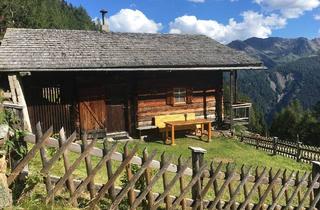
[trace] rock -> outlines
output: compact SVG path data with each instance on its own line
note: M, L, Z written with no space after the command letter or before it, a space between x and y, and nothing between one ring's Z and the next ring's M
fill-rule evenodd
M0 140L4 139L5 140L7 139L9 131L9 126L6 124L1 124L0 127Z
M6 172L6 168L7 164L5 159L5 155L1 155L3 156L0 159L0 209L11 206L12 204L12 197L9 187L8 189L7 178L5 172Z

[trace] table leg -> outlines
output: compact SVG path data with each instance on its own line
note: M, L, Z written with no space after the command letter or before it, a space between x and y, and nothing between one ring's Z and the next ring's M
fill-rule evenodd
M204 124L202 122L201 127L201 138L203 136L204 130Z
M171 127L171 145L175 145L175 132L173 124Z
M168 125L166 125L165 128L166 135L165 136L165 144L167 144L169 136L168 135L169 131L168 130Z
M212 141L211 140L212 133L211 128L211 123L208 123L208 142Z

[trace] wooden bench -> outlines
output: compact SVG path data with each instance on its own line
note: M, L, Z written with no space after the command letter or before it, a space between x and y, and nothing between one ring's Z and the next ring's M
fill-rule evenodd
M196 113L189 113L185 114L181 114L163 115L155 116L154 118L155 122L155 126L159 129L160 132L165 132L166 124L165 124L166 122L177 121L194 120L196 119L195 114ZM177 129L179 130L195 130L197 126L193 125L185 125L187 126L182 126Z
M144 126L142 126L137 128L139 135L140 140L142 136L142 132L145 131L155 129L157 129L158 132L162 134L162 135L164 139L165 130L166 126L165 122L172 121L179 121L187 119L188 120L195 120L195 113L187 113L186 115L184 114L177 114L163 115L159 115L154 117L154 125ZM198 125L198 127L194 125L185 125L187 126L182 126L176 129L179 130L196 130L196 128L200 128Z

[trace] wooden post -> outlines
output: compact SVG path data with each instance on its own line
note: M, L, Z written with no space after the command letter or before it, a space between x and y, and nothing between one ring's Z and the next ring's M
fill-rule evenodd
M273 146L273 155L276 155L277 153L277 147L278 137L274 137L272 138Z
M301 158L301 150L302 142L298 141L296 147L297 153L296 154L296 158L297 162L300 162Z
M169 182L168 178L168 175L165 171L162 176L163 184L163 188L165 191L168 187ZM165 196L164 200L165 202L166 209L171 209L172 202L170 196ZM165 163L166 158L165 157L165 153L162 153L161 158L160 167L164 167L163 166Z
M43 168L44 167L47 165L48 159L46 153L45 147L44 146L40 148L40 155ZM52 185L49 173L48 173L44 175L44 181L46 186L46 190L48 194L51 191L52 187ZM36 142L39 142L42 136L43 135L41 125L39 121L36 126Z
M85 161L87 176L89 176L90 175L92 171L92 166L91 157L89 154L86 158L85 156ZM90 198L93 199L95 195L96 191L95 193L94 181L90 181L90 182L87 187L88 187L89 192L90 194ZM85 150L88 146L87 133L85 132L82 139L83 146L83 150Z
M189 148L192 152L192 161L193 177L198 173L201 167L204 163L204 155L207 151L199 147L193 147L189 146ZM196 206L198 206L197 210L198 209L203 209L203 199L201 195L202 187L202 179L200 176L199 178L195 184L192 188L192 199L197 202L195 202Z
M109 160L106 162L106 166L108 179L109 180L112 178L113 174L112 169L112 165L111 160ZM116 197L116 194L114 185L113 185L109 188L108 192L110 196L112 201L114 201ZM109 149L106 143L106 140L104 143L104 151L103 149L104 155L108 154Z
M312 178L314 179L317 175L318 174L320 173L320 162L316 161L312 161ZM316 188L318 189L313 189L313 195L316 196L317 196L318 193L320 193L320 188ZM320 207L320 201L318 201L316 205L316 208L319 209ZM320 179L318 180L316 181L319 182L320 180Z
M144 174L145 176L145 182L146 186L150 185L152 176L151 173L151 171L149 167L147 167ZM154 205L154 200L152 192L150 191L147 195L147 202L148 200L147 207L148 209L152 209L153 203ZM144 164L148 159L148 153L146 147L143 151L143 156L142 160Z
M32 132L30 119L28 111L26 102L24 96L20 79L18 79L16 75L10 75L12 76L8 76L10 87L11 91L13 95L12 94L13 98L15 93L16 93L16 97L17 101L16 102L24 108L22 110L24 122L24 129L27 131Z
M236 70L234 73L234 102L237 103L238 101L237 87L238 85L237 86L237 81L238 75Z
M135 193L133 189L132 189L130 190L129 190L128 194L128 198L130 207L132 207L135 200ZM130 163L124 168L126 168L126 172L128 181L132 179L133 175L132 172L131 165ZM124 147L123 160L125 160L129 155L128 146L128 142L127 142Z
M256 148L258 151L259 147L259 140L256 136L255 141L256 139Z
M216 111L217 115L216 117L218 124L218 126L221 126L222 125L223 117L223 90L219 90L216 93ZM222 89L222 87L220 88Z
M230 71L230 88L229 86L230 92L230 129L232 129L233 125L233 101L234 103L233 94L233 87L232 83L234 76L234 72L232 71Z

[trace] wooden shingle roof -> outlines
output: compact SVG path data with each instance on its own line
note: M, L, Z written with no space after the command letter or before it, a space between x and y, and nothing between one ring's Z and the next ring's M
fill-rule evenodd
M230 67L242 69L249 68L258 69L263 67L261 62L241 52L236 51L204 35L151 34L133 33L121 33L72 30L36 29L18 29L8 28L0 47L0 70L5 71L19 71L60 70L64 71L81 70L97 70L146 69L158 69L199 68L215 68Z

